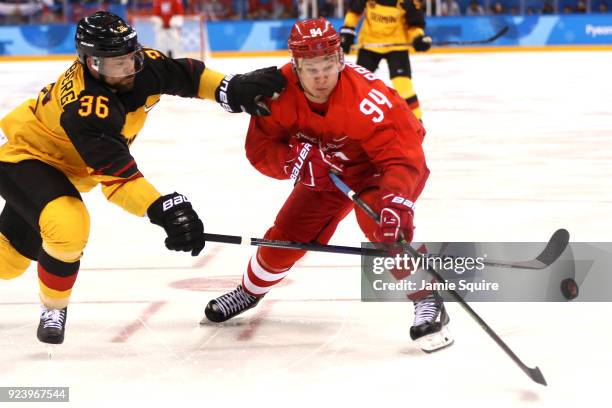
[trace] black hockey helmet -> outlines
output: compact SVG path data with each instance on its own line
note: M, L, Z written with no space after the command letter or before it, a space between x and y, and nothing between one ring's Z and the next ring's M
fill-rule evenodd
M94 68L99 71L103 61L130 54L135 54L135 65L134 69L137 73L142 67L142 57L141 46L138 42L136 31L127 23L117 15L107 11L99 11L89 16L82 18L79 22L77 26L75 38L75 43L79 59L82 63L86 64L86 57L90 56L94 58ZM109 73L99 72L103 74Z
M89 16L82 18L77 25L75 40L77 50L80 60L84 63L84 57L89 56L112 57L124 55L134 51L140 48L137 38L137 33L133 28L117 15L107 11L99 11Z

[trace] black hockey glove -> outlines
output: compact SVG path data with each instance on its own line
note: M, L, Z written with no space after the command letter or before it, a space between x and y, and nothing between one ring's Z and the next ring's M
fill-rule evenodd
M415 37L413 41L413 47L416 51L423 52L427 51L431 48L432 42L432 38L429 36L420 35L420 36Z
M201 252L205 245L203 224L185 196L175 192L161 197L151 204L147 211L147 214L151 222L164 228L167 235L165 242L166 247L171 250L187 252L191 251L191 256L196 256Z
M341 47L344 53L344 54L348 55L356 37L356 33L355 29L351 27L343 26L340 30L341 43Z
M231 113L246 112L252 115L261 116L266 116L270 115L270 110L263 100L264 97L275 98L286 87L286 80L277 67L273 66L241 74L227 75L222 81L215 94L216 100L226 110Z

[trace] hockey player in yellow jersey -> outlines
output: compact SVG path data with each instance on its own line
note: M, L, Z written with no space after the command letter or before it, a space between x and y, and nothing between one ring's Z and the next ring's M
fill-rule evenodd
M274 66L241 75L227 76L207 68L202 61L187 59L172 59L155 50L141 47L135 31L122 19L110 12L97 12L78 23L75 40L78 58L55 82L44 87L36 98L26 101L3 118L0 123L0 193L6 202L0 217L0 278L9 279L22 275L32 260L37 261L40 298L42 304L37 336L41 342L58 344L63 342L69 298L78 273L80 260L89 237L89 215L80 195L99 184L107 200L138 216L148 216L150 222L164 228L167 235L165 245L170 250L190 252L196 257L205 245L203 224L187 198L177 192L162 195L141 173L129 147L143 127L149 111L158 103L162 94L216 100L228 111L264 115L270 114L261 97L271 97L284 89L285 79Z
M394 88L406 101L418 119L423 118L419 102L413 87L411 69L409 57L409 45L417 51L428 51L431 46L431 37L425 35L425 22L424 11L419 0L350 0L348 11L345 17L344 24L340 31L342 48L347 56L356 38L356 28L362 16L365 17L359 32L358 43L359 47L357 59L357 63L373 72L377 69L381 60L386 59L389 66L390 77Z

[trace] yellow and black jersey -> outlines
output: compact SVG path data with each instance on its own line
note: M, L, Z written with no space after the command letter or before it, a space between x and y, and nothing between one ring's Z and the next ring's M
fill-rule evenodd
M144 49L144 68L136 74L132 91L118 94L97 79L77 60L53 83L43 88L36 99L28 100L1 119L0 125L5 137L0 137L0 161L13 163L35 159L46 163L62 171L80 192L87 192L100 182L107 198L132 213L143 216L148 206L161 195L141 174L130 152L129 147L143 127L149 112L159 101L162 94L215 99L215 91L223 78L223 74L207 69L202 61L187 59L172 59L153 49Z
M363 15L365 16L358 38L358 43L368 50L384 53L392 51L400 51L409 49L407 45L378 47L369 46L366 44L411 44L414 38L419 35L424 35L425 23L424 11L419 0L350 0L349 8L344 21L344 26L355 28Z

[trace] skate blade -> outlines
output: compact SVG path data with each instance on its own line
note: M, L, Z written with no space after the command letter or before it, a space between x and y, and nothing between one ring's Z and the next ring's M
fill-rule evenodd
M445 324L439 332L429 334L420 338L415 340L418 346L426 353L430 353L441 350L452 345L454 340L447 326Z
M52 360L55 355L57 350L57 346L56 345L48 344L46 347L46 349L48 360Z

